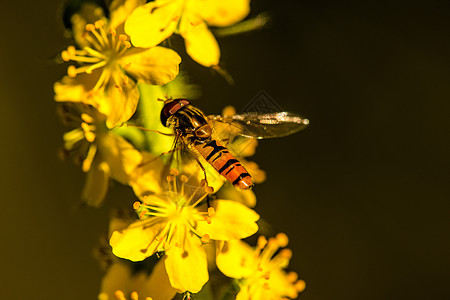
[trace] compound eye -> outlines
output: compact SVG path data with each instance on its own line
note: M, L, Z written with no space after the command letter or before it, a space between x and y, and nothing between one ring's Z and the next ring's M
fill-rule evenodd
M208 124L206 124L202 126L195 130L195 133L196 137L201 138L207 138L211 136L212 132L211 126Z

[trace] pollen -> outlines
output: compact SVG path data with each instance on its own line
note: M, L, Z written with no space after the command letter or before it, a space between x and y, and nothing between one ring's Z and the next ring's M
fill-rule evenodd
M213 207L209 207L208 210L208 215L209 217L213 217L216 213L214 208Z
M138 300L139 297L137 292L135 291L133 291L130 296L131 300Z
M289 240L286 234L282 233L278 233L276 236L276 239L278 243L279 247L283 247L283 248L287 246L289 241Z
M97 20L94 24L96 29L102 28L105 24L103 20Z
M210 236L207 234L205 234L201 239L202 243L208 243L210 240Z
M180 181L184 183L187 183L189 179L188 178L186 175L182 174L180 177Z
M87 30L85 31L91 32L95 31L96 28L95 27L93 24L87 24L85 28Z
M85 113L82 113L81 116L82 120L87 123L92 123L94 122L94 118L91 116Z
M138 201L136 201L135 203L134 201L133 208L133 209L137 210L141 205L142 204Z
M296 282L298 279L298 274L295 272L289 272L287 275L287 277L290 283L291 282Z
M70 65L67 70L67 74L71 77L73 78L76 77L77 73L76 67L74 65Z
M69 54L70 55L72 56L76 54L76 50L75 46L72 45L68 47L67 50Z
M88 142L91 143L95 141L95 137L96 137L94 133L91 131L87 131L89 132L85 132L85 137Z
M281 250L279 255L284 258L289 259L293 258L292 257L292 250L288 249L284 249L282 250Z
M114 294L115 298L118 300L126 300L125 296L123 292L124 291L118 290L116 290Z
M170 174L174 176L178 176L179 175L179 171L177 169L173 168L170 170Z
M264 236L260 236L258 239L257 244L257 248L259 249L263 249L267 244L267 240Z
M68 51L66 50L65 50L61 52L61 57L63 60L64 61L70 61L71 57Z
M300 280L296 282L295 287L298 292L302 292L305 289L306 285L305 281L301 280Z

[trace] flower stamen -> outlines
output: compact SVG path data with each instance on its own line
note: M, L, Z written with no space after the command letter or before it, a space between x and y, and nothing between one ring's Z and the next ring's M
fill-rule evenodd
M114 294L114 297L118 300L126 300L124 293L120 290L116 290Z

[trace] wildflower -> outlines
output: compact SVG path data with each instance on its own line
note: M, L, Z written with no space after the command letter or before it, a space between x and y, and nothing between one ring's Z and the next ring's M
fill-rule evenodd
M83 172L87 173L86 182L82 194L82 199L88 204L94 206L99 206L102 202L106 194L110 177L126 185L130 179L130 175L142 159L141 154L130 144L126 140L107 129L105 122L106 117L97 111L91 106L80 103L65 103L59 106L59 113L64 124L72 129L63 135L64 143L62 152L63 158L71 157L81 164Z
M140 47L151 47L158 44L170 36L175 32L179 34L184 38L187 52L192 59L204 66L209 67L218 65L220 57L220 50L216 39L208 28L208 25L222 27L234 24L242 20L248 15L250 8L249 6L250 0L230 0L226 1L206 0L157 0L148 3L135 9L125 23L125 31L131 38L133 45Z
M101 299L117 299L124 300L129 299L134 300L138 300L138 294L145 296L139 299L170 300L175 296L176 292L171 286L162 259L156 263L156 264L149 275L146 270L134 271L130 262L117 261L109 268L102 281L101 288ZM129 298L124 295L130 296Z
M107 117L106 124L110 128L128 120L132 116L136 109L139 97L139 92L137 88L137 83L141 82L160 85L164 84L174 79L178 73L181 59L177 53L172 50L162 47L155 47L147 49L133 48L128 40L128 36L121 32L125 19L133 9L140 5L144 1L116 0L111 3L111 17L109 21L99 12L94 15L99 18L93 23L88 23L80 14L72 18L74 34L79 49L72 45L62 52L61 56L64 61L76 62L79 66L69 65L66 76L54 86L56 101L82 102L91 105L96 108Z
M139 300L139 294L135 291L134 291L131 293L129 298L126 297L124 292L121 290L116 290L113 294L112 298L109 294L103 292L98 295L98 300L129 300L127 299L134 300ZM154 298L150 297L141 298L141 299L150 300L154 300Z
M279 300L289 298L293 299L298 297L298 293L304 290L305 284L303 280L298 280L298 275L294 272L287 273L283 270L287 267L292 254L291 250L287 249L282 249L274 256L279 249L287 246L288 242L288 237L284 234L278 234L275 238L271 238L267 241L263 235L259 237L257 245L255 249L240 241L230 241L226 243L217 256L216 261L219 270L229 277L239 279L240 290L236 298L238 300L257 300L268 299Z
M164 260L166 269L172 286L179 291L199 292L203 286L208 281L207 258L203 245L211 240L229 240L245 238L255 233L258 228L256 221L260 218L254 211L237 202L229 200L213 200L210 206L206 205L206 197L212 192L212 188L208 187L199 191L197 187L191 194L188 190L193 187L186 184L189 179L184 175L177 176L179 172L173 169L168 177L169 190L164 193L142 197L142 202L136 202L134 208L138 210L140 219L123 230L113 232L110 241L113 252L116 256L134 261L140 261L160 251L165 251ZM182 188L177 188L179 180Z

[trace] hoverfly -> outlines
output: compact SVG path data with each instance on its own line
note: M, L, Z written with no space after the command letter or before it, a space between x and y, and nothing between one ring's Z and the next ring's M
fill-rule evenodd
M228 141L224 139L217 139L212 135L216 127L222 127L226 126L232 135L258 139L281 137L289 135L304 129L309 124L308 120L296 114L286 112L270 113L246 113L238 115L225 116L217 115L205 116L203 112L197 108L191 105L190 101L186 99L167 99L161 111L160 119L163 125L172 129L175 136L174 149L185 146L193 152L196 159L206 176L205 169L197 158L198 155L202 156L214 169L234 186L240 189L248 189L253 187L253 181L251 176L245 168L225 146Z

